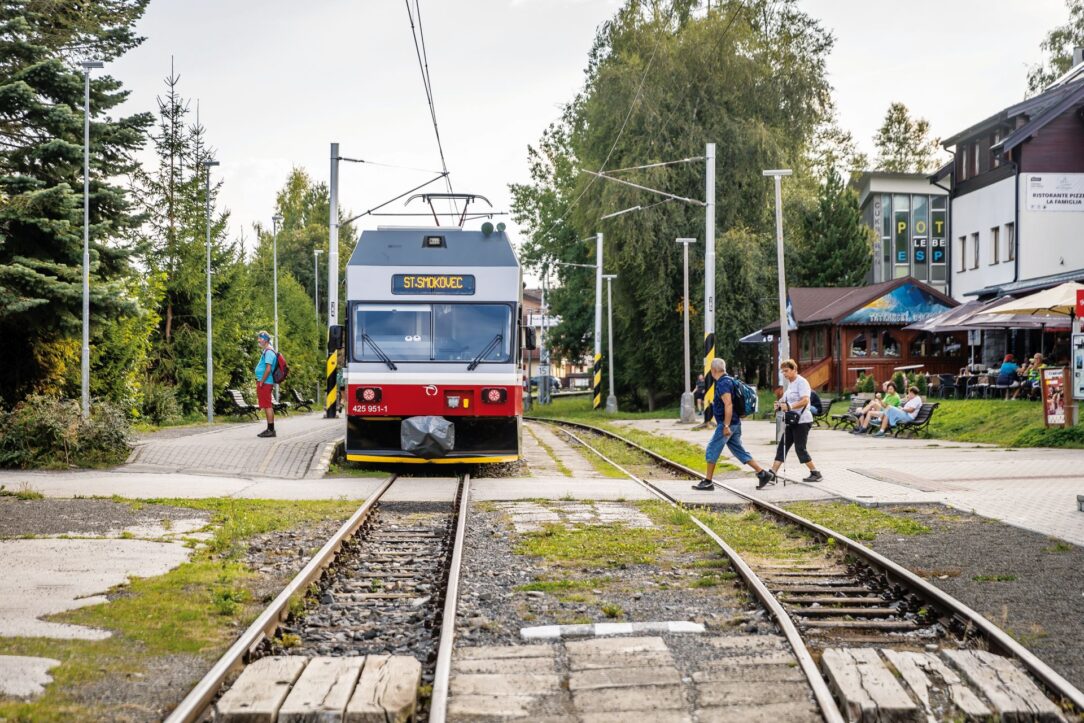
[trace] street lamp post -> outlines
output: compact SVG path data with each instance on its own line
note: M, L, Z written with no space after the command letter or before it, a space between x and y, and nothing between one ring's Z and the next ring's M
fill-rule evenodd
M205 160L202 164L206 172L205 184L206 267L206 390L207 420L209 424L213 422L213 373L212 350L213 346L212 337L212 295L211 272L211 223L210 200L210 168L221 164L217 161L211 160Z
M80 64L84 71L84 179L83 198L84 204L83 247L82 332L81 365L81 396L83 417L88 419L90 412L89 372L90 366L89 334L90 316L89 279L90 265L89 242L89 152L90 106L90 70L103 68L104 64L99 61L85 61Z
M616 274L608 274L603 276L607 283L607 330L608 334L607 351L609 359L609 368L608 372L609 380L609 393L606 403L606 413L617 413L618 407L614 389L614 373L613 369L614 357L612 326L612 280L618 277Z
M320 347L319 340L319 333L321 328L320 319L319 284L319 263L318 261L319 255L323 253L323 249L314 249L314 280L315 284L314 291L314 301L318 339L318 350L317 359L320 356L319 351ZM320 399L322 386L318 377L317 386L316 399Z
M680 419L682 423L694 423L696 419L695 405L691 388L690 353L689 304L689 246L697 240L693 238L679 238L675 241L683 246L683 316L684 338L684 385L680 405Z
M278 317L277 269L277 237L278 227L283 218L280 214L276 214L272 217L273 225L273 291L274 341L277 350L281 348L281 343L279 338ZM274 384L275 400L278 401L279 391L278 383Z
M782 225L781 184L782 177L791 175L792 171L788 169L763 170L763 175L772 177L774 182L776 233L778 276L778 297L780 332L779 331L777 370L779 384L785 392L787 385L787 381L778 367L783 361L790 358L789 343L789 327L787 322L786 303L786 290ZM777 416L776 427L776 441L780 438L782 431L782 422Z

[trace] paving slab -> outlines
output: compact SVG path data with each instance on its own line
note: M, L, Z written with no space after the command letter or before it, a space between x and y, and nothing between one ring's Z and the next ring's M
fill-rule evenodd
M0 695L26 699L35 697L44 692L45 686L52 682L52 677L48 672L53 668L60 665L60 661L48 658L20 656L1 655L0 660Z
M4 562L5 585L0 586L0 636L49 637L67 639L101 640L110 636L109 632L71 624L49 622L39 619L45 616L107 601L105 594L111 587L125 583L131 577L151 577L164 574L189 559L192 550L179 543L168 543L131 539L21 539L0 541L0 557Z
M653 685L634 688L608 688L577 690L572 691L573 701L576 708L580 713L625 711L636 713L636 717L649 720L654 711L683 709L687 707L684 689L681 684L675 685Z
M244 669L234 683L215 704L215 720L225 723L247 723L258 720L273 721L287 696L291 686L298 678L304 669L308 659L302 656L272 656L258 659Z
M573 691L605 688L649 686L654 685L677 685L681 683L681 675L675 667L650 668L646 667L629 667L627 668L609 668L577 671L572 673L569 680L569 689Z
M656 498L631 480L600 477L575 477L555 476L542 477L472 478L472 499L476 501L492 501L542 499L611 500L616 501L624 500L635 501Z
M868 505L939 503L1084 546L1084 516L1078 510L1076 496L1084 490L1084 449L1014 448L932 439L876 438L817 428L810 435L809 450L824 478L824 482L772 487L756 492L754 478L748 474L725 480L750 494L762 496L769 501L795 500L812 489L818 494L835 496ZM665 435L704 447L712 430L695 431L672 420L620 420L613 423ZM774 423L766 421L743 421L743 441L748 450L764 464L774 456ZM790 477L804 475L805 469L793 459L788 463ZM701 501L712 501L717 492L702 493Z
M501 673L497 674L460 674L452 677L450 684L451 696L466 695L537 695L553 693L559 690L560 680L557 674L533 673Z
M819 712L810 704L793 703L776 703L758 706L730 706L723 708L707 708L698 711L698 722L703 723L820 723L823 719Z

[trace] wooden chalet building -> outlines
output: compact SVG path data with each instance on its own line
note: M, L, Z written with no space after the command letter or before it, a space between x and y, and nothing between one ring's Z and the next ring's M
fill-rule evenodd
M860 374L872 375L878 383L890 378L898 367L915 367L930 374L957 372L966 362L966 333L940 334L903 330L907 326L957 306L958 302L911 276L860 287L790 288L788 295L791 356L799 363L800 371L814 389L851 390ZM777 338L779 326L777 321L760 331ZM772 342L772 360L778 359L777 341Z

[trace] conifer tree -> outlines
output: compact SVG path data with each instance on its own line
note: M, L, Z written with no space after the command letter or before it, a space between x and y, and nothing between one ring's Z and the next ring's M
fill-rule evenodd
M27 350L0 366L0 398L10 403L35 390L72 394L77 391L82 310L82 266L83 80L81 71L66 60L63 54L81 46L95 47L105 58L116 55L135 41L122 29L131 26L124 18L109 28L92 25L94 12L80 17L77 25L65 25L67 15L51 13L55 3L0 1L0 336L10 348ZM128 96L117 79L104 75L91 80L91 154L90 175L91 315L94 344L108 342L104 327L140 312L130 284L129 242L138 220L131 211L128 195L113 179L131 172L134 152L141 147L150 117L144 113L115 119L105 115Z
M862 285L872 261L871 231L862 221L857 195L853 189L845 187L839 173L832 167L820 188L816 206L806 211L803 218L800 239L795 246L795 263L791 280L797 286L822 287Z

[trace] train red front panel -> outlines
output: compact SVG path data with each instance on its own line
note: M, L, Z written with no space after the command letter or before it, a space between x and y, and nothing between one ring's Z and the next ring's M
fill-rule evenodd
M517 385L410 384L406 385L386 384L349 384L345 401L349 415L370 417L387 416L403 417L424 415L485 417L498 416L518 416L522 414L522 388ZM485 400L484 396L499 397L492 390L503 391L503 400L494 402Z

